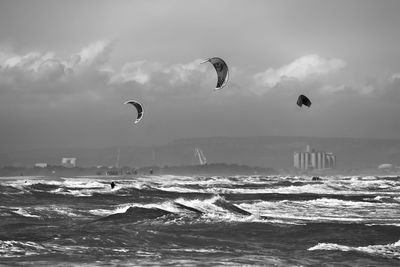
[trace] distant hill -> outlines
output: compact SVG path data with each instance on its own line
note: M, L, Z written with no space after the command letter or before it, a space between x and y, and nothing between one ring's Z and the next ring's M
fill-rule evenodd
M292 167L293 157L293 152L303 150L307 144L320 151L333 152L337 157L337 165L339 169L356 169L375 168L382 163L391 163L395 165L400 165L400 140L361 139L351 138L328 138L306 137L279 137L270 136L266 137L218 137L183 139L175 141L165 145L152 147L117 147L94 149L77 148L73 149L42 149L0 154L0 166L21 166L32 165L37 162L45 162L53 165L60 164L62 157L77 157L79 166L116 165L117 152L120 148L120 166L126 166L137 167L155 165L164 166L191 165L198 164L198 160L194 155L194 150L197 146L202 149L209 163L243 164L250 166L271 167L277 169L286 169Z

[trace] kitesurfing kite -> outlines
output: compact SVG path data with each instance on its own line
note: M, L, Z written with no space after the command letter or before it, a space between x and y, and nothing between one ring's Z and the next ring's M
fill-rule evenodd
M135 121L133 122L136 124L142 119L143 115L143 108L141 104L134 100L129 100L123 103L125 104L129 104L133 105L136 109L138 114L137 113L137 117Z
M217 84L215 90L217 90L221 89L227 85L229 78L229 72L228 67L224 60L221 60L223 59L217 57L213 57L201 62L201 64L203 63L210 62L214 67L217 73L217 79L218 77Z
M312 106L311 105L311 101L306 96L302 95L301 95L298 97L297 104L300 108L303 104L304 105L308 107Z

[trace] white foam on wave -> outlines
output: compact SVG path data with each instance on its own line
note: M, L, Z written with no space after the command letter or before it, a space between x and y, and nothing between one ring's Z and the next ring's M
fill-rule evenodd
M67 190L53 190L52 193L76 196L77 197L89 197L96 193L97 194L113 194L124 195L119 192L123 189L128 189L132 188L140 190L152 188L158 185L150 181L145 182L128 179L122 179L114 181L116 184L115 188L112 189L110 186L111 180L109 178L96 180L95 181L88 179L82 179L76 180L76 178L71 178L64 181L64 186L70 188Z
M396 243L385 245L372 245L361 247L354 247L336 244L334 243L320 243L308 249L309 251L320 250L329 250L350 251L354 251L368 254L376 256L380 256L388 258L393 258L400 259L400 241L394 242Z
M312 182L311 177L305 176L233 176L229 177L217 176L198 176L200 177L190 176L161 175L157 176L140 176L132 178L119 178L115 181L117 185L114 189L110 188L110 177L93 177L65 178L54 180L38 179L7 181L4 183L16 187L26 192L30 193L30 185L41 183L60 187L49 192L49 193L68 195L79 197L89 197L95 194L114 194L118 195L129 194L129 191L124 190L134 188L139 190L152 189L157 189L170 192L183 193L231 194L265 194L269 193L284 194L300 194L305 193L331 195L376 195L392 197L397 197L400 192L400 181L371 176L359 177L358 176L350 177L335 176L329 177L323 177L322 181ZM293 184L278 186L283 181L300 183L295 185ZM246 185L245 188L235 188L235 185ZM199 185L199 188L189 186Z
M333 195L356 195L360 194L367 195L373 195L380 194L392 196L393 195L398 195L400 191L400 181L384 181L380 180L368 181L355 181L339 179L326 179L321 182L315 183L311 183L310 178L304 181L304 179L299 180L291 179L290 182L304 182L304 184L275 187L274 183L278 182L283 180L275 180L251 183L251 180L246 179L246 182L219 183L216 181L208 182L210 186L205 187L203 183L203 188L199 188L197 189L185 187L188 183L184 184L180 184L170 180L167 184L161 184L155 188L165 191L181 193L198 193L221 194L264 194L268 193L289 194L298 194L305 193ZM232 185L239 185L237 184L258 185L257 188L232 188ZM265 187L259 187L260 184L265 184ZM196 184L193 180L190 184Z
M12 211L14 212L25 217L38 218L44 219L49 218L58 218L62 217L67 218L76 217L83 217L83 215L78 213L77 214L78 210L70 208L70 207L62 205L47 205L45 206L39 205L35 206L27 207L9 207L14 210Z
M319 199L303 201L292 201L288 200L278 201L259 201L242 203L237 206L252 213L258 213L263 216L288 220L296 220L304 222L323 222L362 223L375 223L379 224L394 223L400 223L400 207L399 203L378 203L355 201L342 200L327 198L319 198Z
M89 197L93 196L94 193L107 193L116 192L109 189L105 189L105 188L103 189L82 189L70 190L66 191L63 189L58 189L51 191L51 193L58 194L75 196L76 197Z
M181 215L186 218L189 211L174 204L174 202L200 211L203 213L200 217L208 222L266 222L279 223L302 224L312 222L328 222L351 223L375 223L381 225L400 223L400 205L391 203L376 203L357 201L351 201L325 198L303 201L291 201L287 200L279 201L262 201L234 204L239 208L252 213L248 216L240 214L233 211L219 206L215 202L219 200L225 201L222 197L217 196L205 199L191 199L179 198L174 201L167 201L163 202L146 204L134 203L128 203L115 206L113 209L94 209L89 211L91 214L99 216L106 216L119 213L125 213L130 207L153 208L157 208Z
M153 203L146 204L134 203L129 203L118 205L112 209L94 209L89 211L91 214L99 216L106 216L114 214L125 213L129 208L133 207L148 208L146 209L156 208L164 210L170 212L174 213L178 213L181 211L176 207L175 207L171 201L165 201L167 202Z
M107 185L96 180L91 179L71 178L64 178L64 180L62 183L63 186L73 188L103 188L107 186Z
M376 178L375 179L361 180L353 180L348 182L349 189L350 188L354 190L381 190L390 189L393 191L398 191L400 188L400 183L399 181L387 180Z
M312 200L302 201L303 204L308 204L317 206L332 207L337 207L339 206L344 207L359 208L372 207L376 207L377 203L373 202L359 201L354 201L344 200L331 198L327 198L322 198L314 199ZM399 205L398 204L386 203L379 204L380 206L387 207L399 207Z
M214 203L220 200L225 201L224 197L217 196L207 199L201 200L199 199L189 200L182 198L177 199L175 202L200 211L204 213L197 219L193 221L194 223L199 222L215 223L222 222L250 222L267 223L290 224L299 224L296 222L291 222L282 220L278 218L274 218L268 219L262 218L259 214L255 212L250 215L244 215L236 213L232 211L219 206Z
M269 223L292 224L300 224L292 221L291 222L285 221L278 218L265 219L260 217L257 213L249 215L245 215L239 214L227 209L225 209L215 204L216 201L225 199L219 196L206 199L189 199L179 198L174 201L169 201L157 203L144 204L134 203L128 203L116 206L112 209L94 209L89 211L91 214L99 216L108 216L113 214L124 213L131 207L152 208L158 208L176 214L180 214L182 218L193 215L191 211L173 204L177 203L198 210L203 213L197 219L193 219L191 223L204 222L210 223L225 222L257 222L264 223L269 222Z
M222 197L216 196L207 199L191 199L179 198L175 200L176 202L198 210L203 213L201 217L210 221L256 221L265 222L265 220L269 220L280 223L284 222L301 224L312 222L326 222L355 223L376 224L383 225L400 223L400 204L395 202L393 203L358 201L343 200L331 198L321 198L312 200L300 201L292 201L288 200L276 201L260 201L241 203L236 204L237 207L251 213L251 216L244 216L233 211L225 209L214 203ZM188 211L178 207L173 204L174 200L164 202L148 204L129 203L116 206L112 209L99 209L91 210L90 213L100 216L105 216L117 213L125 213L130 207L159 208L177 214L187 213Z
M282 181L283 178L275 176L268 177L266 176L209 176L211 177L203 176L185 176L163 175L161 176L141 177L135 178L136 183L142 183L148 185L153 188L169 192L188 193L223 193L234 185L244 185L248 184L259 185L266 184L266 186L272 185L277 182ZM188 187L195 185L202 187L198 189Z
M64 216L65 217L81 217L83 216L75 212L78 210L62 205L51 205L49 206L41 206L34 208L44 214L54 214L56 218L57 217L60 215Z
M20 190L25 193L29 193L32 191L42 191L39 189L32 189L31 186L38 184L49 185L53 185L59 188L49 191L49 193L66 195L79 196L91 196L95 193L109 193L120 189L119 185L114 190L110 190L110 181L106 180L96 180L85 178L62 178L57 180L51 180L37 179L8 181L3 184L11 186Z
M20 215L21 215L25 217L38 218L40 218L40 216L31 214L24 209L22 208L18 208L18 209L13 212Z
M214 197L206 199L195 199L189 200L184 198L180 198L175 201L176 202L184 205L190 207L194 208L205 213L221 214L225 213L225 210L213 204L216 200L223 199L219 196L214 196Z
M393 226L400 227L400 223L378 223L380 224L376 223L371 223L373 224L366 224L366 226Z
M2 184L13 187L18 189L26 193L28 192L28 188L33 185L38 184L43 184L59 186L63 183L62 182L53 180L47 180L37 178L33 179L29 179L25 180L23 179L8 181Z
M55 194L70 195L78 197L89 197L96 193L101 194L107 194L112 193L117 194L120 189L125 188L140 188L140 185L134 184L131 180L127 181L118 181L118 182L115 188L111 189L109 180L96 180L77 178L66 178L63 182L59 183L60 188L55 189L49 192Z
M32 189L31 186L38 184L58 186L59 188L49 191L49 193L58 194L68 195L83 196L91 196L93 192L100 189L100 190L106 187L105 185L97 182L84 179L85 180L78 180L80 179L75 180L75 178L62 178L62 180L52 180L36 179L22 180L10 181L5 184L16 188L26 193L30 193L32 191L41 191L37 189ZM67 187L78 188L75 190L71 190L69 191L63 190Z
M182 252L199 253L215 253L224 252L221 250L213 249L195 248L172 248L167 250L168 251L177 251Z
M0 240L0 256L3 257L15 257L28 256L40 254L47 252L47 249L43 246L37 243L30 241L24 241L26 242L20 241L8 240L4 241Z

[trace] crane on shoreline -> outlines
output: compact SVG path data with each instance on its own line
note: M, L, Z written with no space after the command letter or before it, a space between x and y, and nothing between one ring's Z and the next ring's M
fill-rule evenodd
M207 164L207 160L203 152L200 148L195 148L195 156L198 158L200 165L205 165Z

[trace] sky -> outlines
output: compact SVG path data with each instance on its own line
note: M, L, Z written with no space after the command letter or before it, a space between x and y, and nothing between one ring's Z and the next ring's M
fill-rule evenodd
M0 152L40 148L129 146L154 145L182 138L221 136L292 136L382 138L398 139L400 135L400 104L400 36L398 32L400 25L400 1L394 0L270 0L201 0L142 0L87 0L75 1L43 0L30 1L16 0L2 0L0 6ZM216 84L216 74L211 64L198 64L203 60L215 56L223 58L230 67L230 82L220 91L212 91ZM133 108L121 103L133 99L143 104L145 114L139 124L133 125L136 114ZM311 108L299 108L295 103L300 94L306 94L312 101Z

